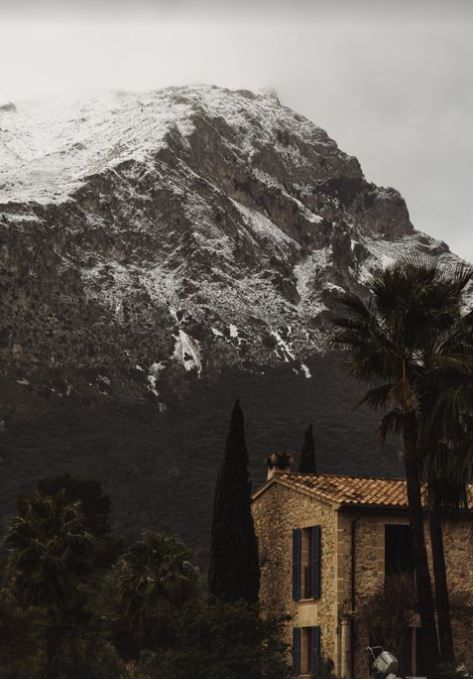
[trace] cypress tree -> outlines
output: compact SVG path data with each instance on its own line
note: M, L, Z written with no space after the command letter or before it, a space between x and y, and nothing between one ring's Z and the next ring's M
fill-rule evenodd
M209 593L226 602L243 601L255 603L258 599L260 573L259 568L257 541L250 505L251 493L248 469L248 454L245 441L244 418L238 399L232 412L223 462L217 480L214 502L211 535L211 547L209 573Z
M300 459L299 470L300 473L306 473L317 474L317 467L315 453L315 449L312 424L310 424L305 432L303 445Z

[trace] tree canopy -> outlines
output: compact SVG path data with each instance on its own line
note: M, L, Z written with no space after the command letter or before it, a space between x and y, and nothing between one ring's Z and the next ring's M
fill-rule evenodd
M391 431L402 435L418 593L426 650L434 661L438 658L436 622L423 525L421 482L426 466L425 450L430 449L431 458L440 461L439 452L442 446L432 446L433 441L448 441L452 451L452 441L458 441L458 424L473 411L473 402L471 386L473 371L473 314L464 307L464 295L473 277L473 269L463 264L443 264L431 259L398 261L376 274L368 285L368 298L347 292L339 296L341 314L334 317L333 347L344 354L347 369L359 380L368 383L369 387L359 402L384 412L378 433L383 441ZM464 480L465 457L451 455L440 464L445 475L448 466L451 481L456 473ZM471 461L472 446L468 445L463 451ZM438 581L437 592L442 587Z

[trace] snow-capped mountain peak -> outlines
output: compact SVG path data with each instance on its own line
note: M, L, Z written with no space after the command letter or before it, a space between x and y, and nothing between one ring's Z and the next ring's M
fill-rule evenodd
M300 376L312 376L304 361L323 349L325 321L334 293L340 289L362 289L371 271L413 248L450 258L447 246L413 230L403 198L392 188L380 188L366 181L356 158L343 153L320 127L284 106L273 92L255 93L203 85L139 93L107 92L74 102L21 103L0 107L0 233L3 245L3 275L10 284L6 303L16 321L3 321L6 346L2 359L6 370L27 379L45 367L72 372L61 393L68 395L82 369L106 371L113 386L116 370L130 370L136 378L136 365L142 366L141 389L156 395L171 366L202 375L229 365L254 369L288 362ZM38 315L37 328L31 332L31 313ZM96 389L96 380L80 386ZM107 395L101 380L97 392Z

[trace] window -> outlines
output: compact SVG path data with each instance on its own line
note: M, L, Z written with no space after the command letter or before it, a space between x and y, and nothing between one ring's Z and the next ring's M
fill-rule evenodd
M385 575L390 576L400 574L413 573L414 569L414 560L412 554L410 527L409 525L385 525Z
M319 525L307 528L293 530L293 600L305 599L319 598L321 594L321 529Z
M313 533L312 529L302 529L301 540L301 562L302 570L301 574L302 592L302 598L311 598L313 589L313 574L311 564L312 545L313 539Z
M293 663L292 672L293 676L305 675L310 674L315 670L317 660L320 659L320 643L321 637L320 626L311 627L293 628L293 643L292 647L293 657Z

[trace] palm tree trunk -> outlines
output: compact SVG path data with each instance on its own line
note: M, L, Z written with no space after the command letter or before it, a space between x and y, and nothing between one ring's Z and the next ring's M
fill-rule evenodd
M415 570L418 602L423 634L424 655L429 677L439 658L439 652L434 610L432 586L428 564L424 528L420 476L416 452L417 442L417 426L415 413L406 416L403 429L404 455L412 545L415 564Z
M46 679L57 679L57 651L58 645L57 622L53 613L49 612L48 617L48 627L46 631Z
M442 526L442 515L439 501L435 498L430 518L430 532L432 549L435 584L435 595L438 618L438 622L440 646L440 654L443 661L448 662L454 660L454 651L448 589Z
M48 631L48 636L46 642L46 679L56 679L55 664L56 648L56 644L52 634Z

